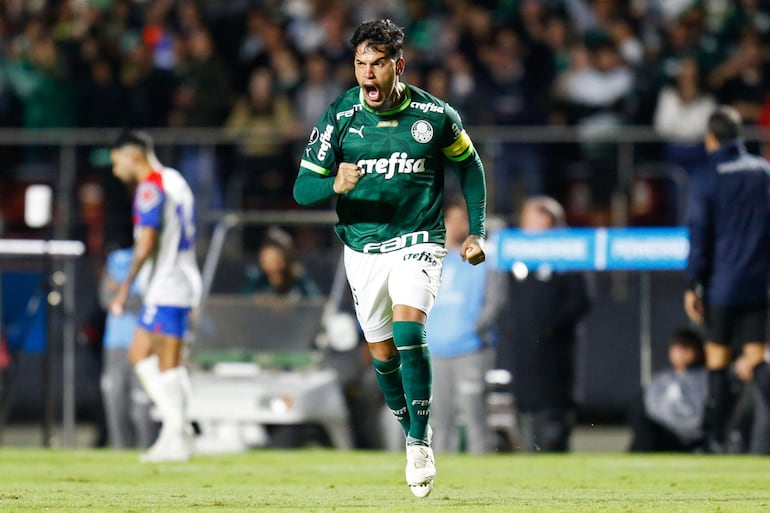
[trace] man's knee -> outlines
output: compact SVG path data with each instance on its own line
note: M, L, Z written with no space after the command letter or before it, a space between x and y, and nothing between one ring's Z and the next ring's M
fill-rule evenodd
M398 353L392 338L381 342L368 343L369 350L372 357L377 360L384 362L396 356Z

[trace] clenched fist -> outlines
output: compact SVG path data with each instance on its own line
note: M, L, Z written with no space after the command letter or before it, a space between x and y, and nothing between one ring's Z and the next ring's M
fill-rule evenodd
M341 163L338 168L334 181L333 188L334 192L338 194L344 194L354 189L363 174L361 168L355 164L349 163Z
M485 261L484 241L481 237L473 235L469 235L462 244L461 251L461 256L463 261L468 261L471 265L476 265Z

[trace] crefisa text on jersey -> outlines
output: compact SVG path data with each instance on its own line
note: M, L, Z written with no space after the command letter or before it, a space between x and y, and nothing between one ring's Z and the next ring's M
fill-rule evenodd
M374 173L383 174L385 179L390 179L396 174L421 173L425 171L425 158L409 158L405 152L393 152L389 158L369 159L361 159L356 163L366 174L370 174Z

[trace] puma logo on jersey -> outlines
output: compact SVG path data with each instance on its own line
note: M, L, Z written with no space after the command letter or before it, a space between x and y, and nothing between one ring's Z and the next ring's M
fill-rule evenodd
M364 137L363 133L364 125L360 125L362 126L358 129L356 129L352 127L349 128L349 132L354 133L358 135L363 139Z
M406 153L402 152L393 152L389 158L371 159L363 159L358 161L357 165L362 169L364 174L383 174L385 179L390 179L397 173L402 174L417 173L421 173L425 171L425 158L420 159L408 158Z

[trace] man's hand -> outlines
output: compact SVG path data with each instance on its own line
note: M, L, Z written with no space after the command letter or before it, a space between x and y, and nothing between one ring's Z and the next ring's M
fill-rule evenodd
M477 265L485 260L484 241L482 238L476 235L470 235L464 241L461 248L461 256L463 260L468 262L473 265Z
M129 287L121 286L118 291L116 295L112 300L110 304L109 309L110 313L115 316L122 316L124 312L129 293Z
M333 188L334 192L338 194L344 194L354 189L356 186L363 173L361 168L355 164L349 163L341 163L338 168L334 181Z
M685 312L691 321L697 324L701 324L704 319L704 307L702 299L693 290L687 290L684 295L684 306Z

